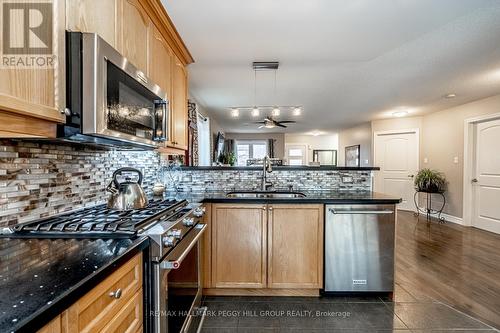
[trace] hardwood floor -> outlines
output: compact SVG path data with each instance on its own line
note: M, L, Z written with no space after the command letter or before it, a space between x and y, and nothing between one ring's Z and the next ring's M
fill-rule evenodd
M396 284L410 292L418 301L430 297L448 304L465 313L482 320L497 328L500 328L500 235L495 234L470 227L464 227L451 223L440 225L436 223L431 223L430 228L422 219L415 230L417 220L411 212L398 212L396 255Z

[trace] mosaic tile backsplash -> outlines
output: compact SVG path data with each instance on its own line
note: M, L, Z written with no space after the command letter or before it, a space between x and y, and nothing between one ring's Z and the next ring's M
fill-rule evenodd
M16 224L50 216L60 213L107 202L108 194L105 190L115 170L121 167L129 166L139 168L144 174L143 188L150 193L161 163L159 154L153 151L110 151L78 145L40 141L36 142L4 140L0 140L0 227ZM372 184L372 171L310 170L275 170L267 177L273 184L275 190L288 189L291 184L294 190L310 191L321 190L370 191ZM164 173L164 181L170 190L175 184L178 191L190 192L249 190L259 189L262 175L260 170L185 170L169 171ZM345 176L352 177L352 183L346 183L341 179Z
M57 214L62 212L103 203L107 200L108 194L105 189L111 179L112 173L120 167L130 166L138 168L144 172L144 186L146 190L151 189L156 177L156 173L159 163L159 157L157 153L152 151L126 152L103 150L76 145L4 140L0 140L0 227L33 220Z
M278 170L275 168L273 172L268 174L268 180L272 182L274 190L289 190L292 185L293 190L312 191L333 191L337 190L348 191L371 191L372 187L372 171L314 170ZM262 171L258 170L183 170L178 172L177 179L177 189L183 191L201 192L208 191L260 190L261 185ZM352 177L352 182L343 182L343 177Z

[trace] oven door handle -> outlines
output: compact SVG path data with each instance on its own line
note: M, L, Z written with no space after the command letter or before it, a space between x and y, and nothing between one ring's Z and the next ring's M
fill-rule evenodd
M204 232L206 228L206 224L201 224L199 223L189 232L187 237L183 239L163 261L161 261L159 265L161 269L168 269L168 270L180 268L182 262L192 249L198 241Z

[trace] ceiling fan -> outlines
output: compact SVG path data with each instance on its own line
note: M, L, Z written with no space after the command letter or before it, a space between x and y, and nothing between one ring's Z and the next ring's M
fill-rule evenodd
M265 128L273 128L278 127L287 128L287 126L282 124L287 124L296 123L296 121L277 121L275 120L271 117L265 117L263 121L257 122L254 123L259 124L263 124L257 128L260 128L258 129Z

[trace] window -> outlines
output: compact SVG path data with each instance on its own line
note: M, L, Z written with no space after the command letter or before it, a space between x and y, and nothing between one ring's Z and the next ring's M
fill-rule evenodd
M267 141L242 140L238 140L236 143L236 148L237 166L247 166L247 159L260 159L265 157L268 153Z
M286 156L288 161L288 165L294 166L301 165L305 165L307 164L306 159L307 161L307 145L303 144L287 144L286 147Z

